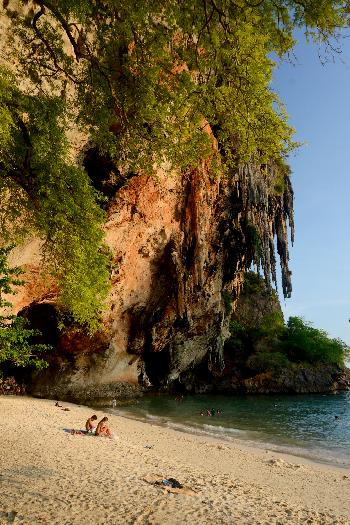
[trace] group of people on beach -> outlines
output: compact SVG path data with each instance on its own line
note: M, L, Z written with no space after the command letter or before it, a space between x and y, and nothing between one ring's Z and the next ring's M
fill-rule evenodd
M98 415L94 414L88 418L85 424L85 431L81 430L77 430L73 429L69 430L71 434L76 434L80 435L89 434L94 434L95 436L99 436L113 438L115 437L109 427L108 417L103 417L96 426L95 423L97 420L97 416ZM64 407L57 401L54 406L62 409L60 410L70 411L70 408Z
M112 438L114 436L113 435L109 427L108 418L106 416L101 419L99 423L95 427L95 421L97 421L97 417L94 413L86 422L85 427L87 433L94 433L96 437L97 436L108 437Z

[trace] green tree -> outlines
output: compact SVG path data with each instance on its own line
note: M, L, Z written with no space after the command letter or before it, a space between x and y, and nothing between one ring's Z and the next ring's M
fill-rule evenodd
M0 133L0 194L2 198L0 215L2 224L3 242L21 239L29 233L36 234L43 239L43 252L51 263L50 270L60 285L61 305L70 311L78 322L88 325L91 330L95 330L102 301L107 292L108 260L102 246L103 237L102 228L104 214L99 205L99 197L92 187L86 172L68 161L68 142L64 130L67 125L64 102L58 97L45 95L35 96L24 93L18 89L15 76L0 67L0 111L3 124Z
M258 352L250 356L247 360L246 366L252 370L256 373L267 372L265 371L279 372L284 369L288 368L290 366L290 362L285 354L278 352L274 351L270 352Z
M195 0L191 2L168 0L164 2L141 0L137 3L113 0L99 1L37 0L22 2L28 6L22 11L12 7L12 1L6 2L6 12L13 22L12 33L13 42L19 42L15 54L21 65L21 74L35 86L50 93L72 83L76 88L73 97L76 116L98 143L108 146L119 159L144 170L154 156L154 161L176 160L176 165L194 165L212 146L203 130L205 118L216 131L226 163L230 166L239 151L239 160L248 159L258 152L264 160L278 159L290 149L292 131L286 122L285 114L270 86L273 62L268 55L274 52L281 57L293 47L293 30L302 26L309 36L326 41L348 22L348 2L336 0L262 0L256 3L245 0Z
M0 315L0 365L5 362L22 367L30 365L40 369L47 366L47 362L39 356L40 354L50 349L50 345L36 344L31 343L33 337L40 334L37 330L27 328L27 320L22 317L6 313ZM2 296L16 293L14 287L20 286L25 283L17 277L21 276L22 271L19 267L10 268L7 263L8 252L14 247L10 246L5 248L0 248L0 311L4 312L10 309L12 305Z
M349 354L349 347L342 340L338 339L330 338L328 334L323 330L312 327L310 323L306 323L301 317L290 317L287 324L285 331L281 339L281 347L288 356L291 361L296 362L320 363L344 365L344 360Z

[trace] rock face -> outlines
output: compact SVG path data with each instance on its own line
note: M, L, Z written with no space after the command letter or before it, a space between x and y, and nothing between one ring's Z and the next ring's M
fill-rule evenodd
M350 370L345 370L335 365L321 366L296 366L285 370L277 374L268 373L260 374L252 378L243 381L242 388L246 393L255 394L288 393L296 393L300 394L305 393L322 393L343 390L350 390Z
M72 154L86 169L93 184L108 197L108 217L105 226L106 241L113 255L110 282L111 286L102 320L103 328L91 337L69 324L61 331L56 283L42 274L42 242L38 239L31 239L14 251L10 263L24 268L26 284L12 300L16 312L27 316L33 327L39 328L43 335L40 341L53 346L49 369L33 377L31 388L33 394L83 402L105 403L113 399L127 399L141 393L143 388L202 390L213 388L230 391L268 388L264 378L243 385L236 375L234 363L224 344L229 335L228 326L230 318L224 296L229 294L234 309L237 305L245 271L253 263L262 268L267 282L276 281L276 246L281 266L283 294L288 297L291 292L290 272L288 268L288 227L293 241L293 193L287 168L282 164L259 164L254 159L226 177L213 172L210 158L186 173L158 171L157 176L151 177L141 173L118 179L113 163L100 155L96 148L84 149L85 137L79 136L73 124L68 133ZM213 150L220 149L207 122L202 129L212 137ZM241 316L251 308L242 298L239 308ZM0 17L0 36L6 32L7 20ZM265 302L258 311L267 311Z
M65 398L72 397L75 401L86 402L87 392L94 391L93 398L101 398L129 397L131 388L138 395L141 388L151 386L161 389L174 388L199 367L220 375L225 366L223 352L224 342L228 335L228 319L222 292L230 293L234 304L239 295L245 269L254 261L262 263L267 278L275 278L275 259L273 243L276 237L282 266L284 292L290 294L287 240L287 221L292 225L292 191L287 174L282 194L273 191L274 169L271 165L268 178L266 168L248 166L227 179L212 175L209 160L188 173L165 173L159 169L157 177L135 175L123 186L109 187L108 219L105 226L106 240L113 254L113 265L110 276L111 288L103 318L104 329L91 338L68 326L55 342L49 369L35 377L31 391L37 395ZM40 327L45 342L52 331L52 324L38 321L37 309L41 305L51 305L53 318L57 293L54 283L47 282L40 274L40 243L35 239L16 251L11 262L23 266L27 285L15 299L16 311L25 310L33 325ZM94 174L96 179L109 178L104 162L102 175Z
M230 394L274 394L278 393L291 394L325 393L334 392L344 390L350 390L350 370L342 368L336 365L324 365L316 366L296 365L287 368L279 372L266 372L258 374L248 378L244 377L242 370L232 369L219 378L215 378L210 382L195 382L195 386L194 391L198 393L211 392Z
M290 296L291 288L288 266L288 222L293 239L293 194L286 166L272 164L262 165L253 160L225 177L213 171L210 158L204 159L200 165L187 172L158 170L154 177L139 173L119 178L113 162L103 157L93 145L86 145L87 138L79 134L72 122L72 129L68 130L72 158L85 167L93 184L109 198L105 229L106 241L113 255L110 282L111 286L102 319L103 329L92 338L68 324L62 332L57 302L57 286L53 280L42 274L42 242L38 239L30 239L14 251L10 263L24 268L26 285L11 300L16 312L24 313L43 334L41 341L53 345L49 369L33 377L32 392L38 395L57 397L84 402L90 397L96 400L128 397L151 385L159 389L176 388L196 370L201 369L220 376L224 368L224 342L229 334L227 327L229 320L222 293L230 293L234 306L239 295L245 270L254 262L262 267L267 281L276 280L275 243L280 258L284 294ZM220 148L209 125L205 123L202 130L211 137L213 150L217 152ZM8 17L0 17L0 36L4 37L8 29ZM11 69L17 66L4 60Z
M14 253L12 263L22 265L26 270L26 285L15 298L17 311L21 310L43 334L42 341L54 345L49 368L35 376L30 389L34 395L91 404L107 404L141 395L144 389L232 393L292 393L325 392L350 388L350 373L335 366L307 367L298 365L278 373L267 372L250 377L242 368L242 363L224 342L229 335L228 322L233 319L247 328L258 327L267 315L282 315L277 296L270 292L261 279L241 291L244 271L255 254L251 241L251 233L236 181L212 179L204 163L202 168L185 176L160 174L158 179L141 175L133 177L126 186L119 189L111 199L105 228L107 242L115 258L111 273L111 288L103 320L103 329L91 337L69 325L63 332L58 329L59 315L55 304L57 291L53 283L43 281L40 272L40 243L34 240Z
M241 293L244 271L257 258L256 241L271 274L274 261L269 240L279 231L286 231L286 222L291 213L289 206L291 199L290 186L286 184L284 193L279 196L260 189L248 204L247 192L253 192L246 179L246 172L227 181L212 177L208 165L204 164L198 169L186 174L159 172L158 178L143 175L133 176L128 183L112 192L105 229L107 242L113 254L113 264L110 277L111 287L103 319L103 328L91 338L71 325L60 331L55 284L41 275L40 241L34 239L15 251L11 262L22 266L26 271L26 285L14 299L16 310L22 312L43 334L41 341L53 345L49 369L35 375L30 388L34 395L84 403L106 404L139 396L144 389L189 391L193 392L258 393L284 392L289 393L322 392L350 388L349 374L337 367L293 367L278 374L266 373L248 377L224 341L229 337L228 324L232 318L249 328L259 325L266 314L281 314L279 302L266 288ZM286 240L278 240L284 272L285 292L290 292ZM265 254L262 239L264 230L270 251ZM227 296L235 312L228 311ZM267 264L266 256L273 257Z

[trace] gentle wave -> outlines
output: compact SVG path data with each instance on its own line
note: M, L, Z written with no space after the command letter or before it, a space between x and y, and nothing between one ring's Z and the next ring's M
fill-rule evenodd
M190 396L182 403L178 403L171 396L146 397L134 406L110 410L115 414L184 432L228 442L236 442L246 445L292 455L339 467L350 467L350 428L348 422L350 418L350 395L345 393L335 396L325 395L303 396L260 396L234 397L212 396ZM207 407L219 407L222 415L209 418L200 415Z
M303 458L315 462L336 466L340 468L350 468L350 458L346 453L340 454L338 450L332 451L320 448L318 449L314 448L300 447L293 445L281 445L264 440L262 432L254 431L246 431L235 428L205 424L204 425L194 424L185 424L172 421L163 417L153 415L145 412L142 417L133 413L114 410L110 411L116 414L132 419L145 422L152 422L159 426L168 428L189 434L206 437L215 438L228 442L240 442L246 446L251 447L268 450L274 452L281 453Z
M204 425L202 426L194 424L186 424L175 422L169 420L166 422L166 426L175 430L182 431L199 435L205 435L209 436L214 437L224 438L225 440L232 441L234 435L242 438L247 435L247 431L242 431L238 429L219 427L208 425Z
M243 431L235 428L226 427L217 425L214 425L204 424L203 427L204 428L216 433L216 432L226 434L229 436L232 434L240 434L247 433Z

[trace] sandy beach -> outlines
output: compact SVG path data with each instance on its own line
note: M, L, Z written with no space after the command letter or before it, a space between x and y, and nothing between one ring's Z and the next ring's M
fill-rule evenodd
M110 425L116 435L115 439L71 434L63 430L84 428L85 421L93 412L101 419L106 413L81 406L65 403L69 411L56 407L54 401L12 396L0 396L1 430L0 459L0 523L73 525L78 524L235 524L239 525L296 524L350 524L350 471L337 469L266 451L183 433L174 430L108 414ZM158 478L175 478L194 492L189 494L167 492L164 487L145 481Z

